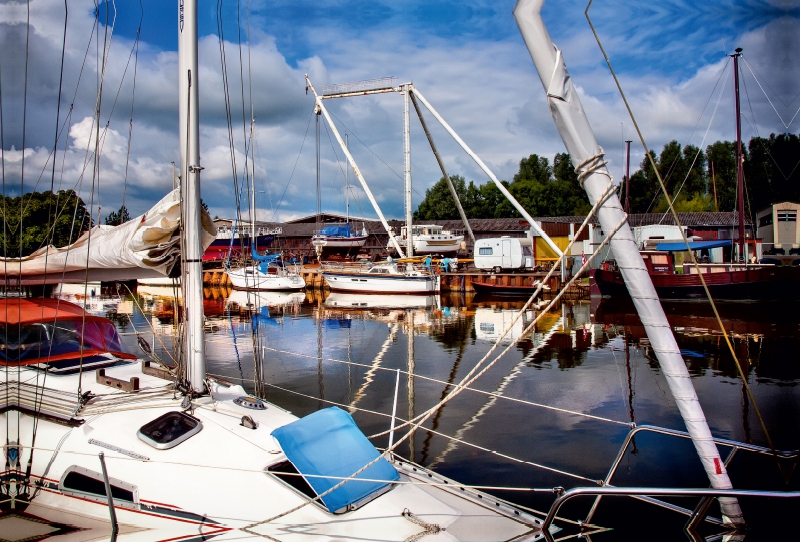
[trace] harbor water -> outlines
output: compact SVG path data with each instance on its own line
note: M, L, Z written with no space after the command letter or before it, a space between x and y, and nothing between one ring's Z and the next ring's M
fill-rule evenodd
M300 417L333 404L348 411L377 447L387 447L396 385L398 398L395 442L408 432L402 424L444 400L476 365L486 372L444 405L396 449L396 453L465 484L490 487L487 492L545 513L554 499L553 491L533 492L528 490L593 486L606 479L632 427L655 426L683 432L684 424L633 308L625 303L578 301L557 305L528 332L524 329L540 315L535 305L514 320L525 300L483 299L471 295L435 296L378 296L311 293L277 294L208 289L205 300L208 371L257 394ZM728 345L709 306L692 302L665 306L714 437L785 451L800 449L800 319L798 307L738 304L720 305L720 315L732 345ZM642 430L625 449L610 485L706 488L709 484L689 439ZM131 353L139 353L135 331L148 341L162 360L170 362L176 322L171 292L140 289L137 294L87 299L89 310L114 319ZM685 516L628 498L605 497L585 528L594 540L625 540L634 536L657 540L684 540ZM800 490L794 459L778 459L773 454L738 451L727 468L736 489ZM741 500L750 531L746 540L771 540L784 533L797 501L759 501ZM562 507L561 536L577 536L577 521L586 519L593 499L583 498ZM697 500L669 499L692 510ZM701 530L708 536L720 531L711 524ZM724 460L732 448L719 446ZM719 508L714 504L709 515L719 517Z

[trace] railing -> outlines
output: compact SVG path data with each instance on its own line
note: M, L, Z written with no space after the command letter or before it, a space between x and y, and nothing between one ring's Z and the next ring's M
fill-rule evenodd
M629 496L690 517L687 528L693 527L702 520L721 525L723 521L713 518L705 518L710 502L710 497L723 496L723 490L707 489L627 488L618 488L611 486L611 481L625 455L627 449L637 434L641 432L649 432L687 439L691 438L688 432L647 425L642 425L631 430L626 437L605 479L602 483L603 488L573 488L581 491L575 493L598 495L583 523L590 523L602 495ZM782 459L793 459L798 457L798 450L788 451L777 451L761 446L726 439L714 438L714 442L720 446L730 447L731 451L724 462L726 467L730 464L737 452L741 450L767 455L775 455ZM653 498L653 495L667 496L679 494L685 496L699 495L705 497L693 510L685 508ZM560 507L563 502L558 497L551 507L552 514L554 507ZM783 497L786 493L774 492ZM800 496L799 492L788 496ZM577 496L571 493L568 499ZM754 491L753 494L771 492L760 492Z
M716 497L750 497L773 498L800 498L800 492L790 492L747 490L727 490L708 488L693 489L685 488L657 488L635 487L624 488L610 487L577 487L561 492L553 503L541 527L543 535L550 542L554 541L550 533L549 528L563 504L572 498L584 495L608 496L645 497L659 496L664 497L701 497L705 500ZM685 528L693 540L703 540L697 536L695 526L705 517L705 510L702 509L693 513Z

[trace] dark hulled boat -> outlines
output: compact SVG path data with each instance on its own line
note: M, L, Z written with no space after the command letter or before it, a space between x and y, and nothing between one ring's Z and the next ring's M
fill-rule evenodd
M800 266L782 266L739 264L727 264L699 264L699 266L713 300L736 301L787 300L800 300ZM707 297L700 278L693 266L685 266L686 273L676 273L673 254L669 252L651 251L643 251L642 256L660 299L680 301L703 300ZM592 297L630 297L621 274L613 260L609 260L592 272L590 284Z

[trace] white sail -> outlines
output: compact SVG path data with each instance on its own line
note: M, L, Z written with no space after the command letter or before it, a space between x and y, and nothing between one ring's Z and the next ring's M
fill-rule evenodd
M59 248L51 246L44 247L23 258L0 258L3 271L0 280L6 283L33 284L54 283L68 281L72 278L84 281L88 270L90 279L95 277L113 279L149 277L168 274L180 258L180 237L181 215L179 190L175 189L164 197L146 213L118 226L98 225L80 236L73 244ZM215 239L216 229L208 213L204 211L202 220L204 249Z

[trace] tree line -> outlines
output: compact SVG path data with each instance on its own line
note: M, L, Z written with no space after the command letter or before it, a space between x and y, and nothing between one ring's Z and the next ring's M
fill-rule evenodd
M736 142L719 141L707 146L704 151L693 145L682 146L675 140L665 144L660 154L650 153L678 212L734 211L736 204L737 191ZM753 137L743 149L745 188L745 213L752 217L771 204L781 201L800 201L800 138L794 134L772 134L769 138ZM533 217L585 215L591 208L585 193L579 184L572 160L567 153L555 154L552 165L548 159L534 154L522 159L518 171L511 182L502 181L508 190ZM468 184L462 176L454 175L451 179L468 218L511 218L520 216L491 181L478 186L473 180ZM629 191L631 213L664 212L669 208L650 160L645 156L636 172L631 176ZM444 177L425 193L427 194L414 213L414 220L435 220L460 219ZM622 184L620 198L625 198Z

